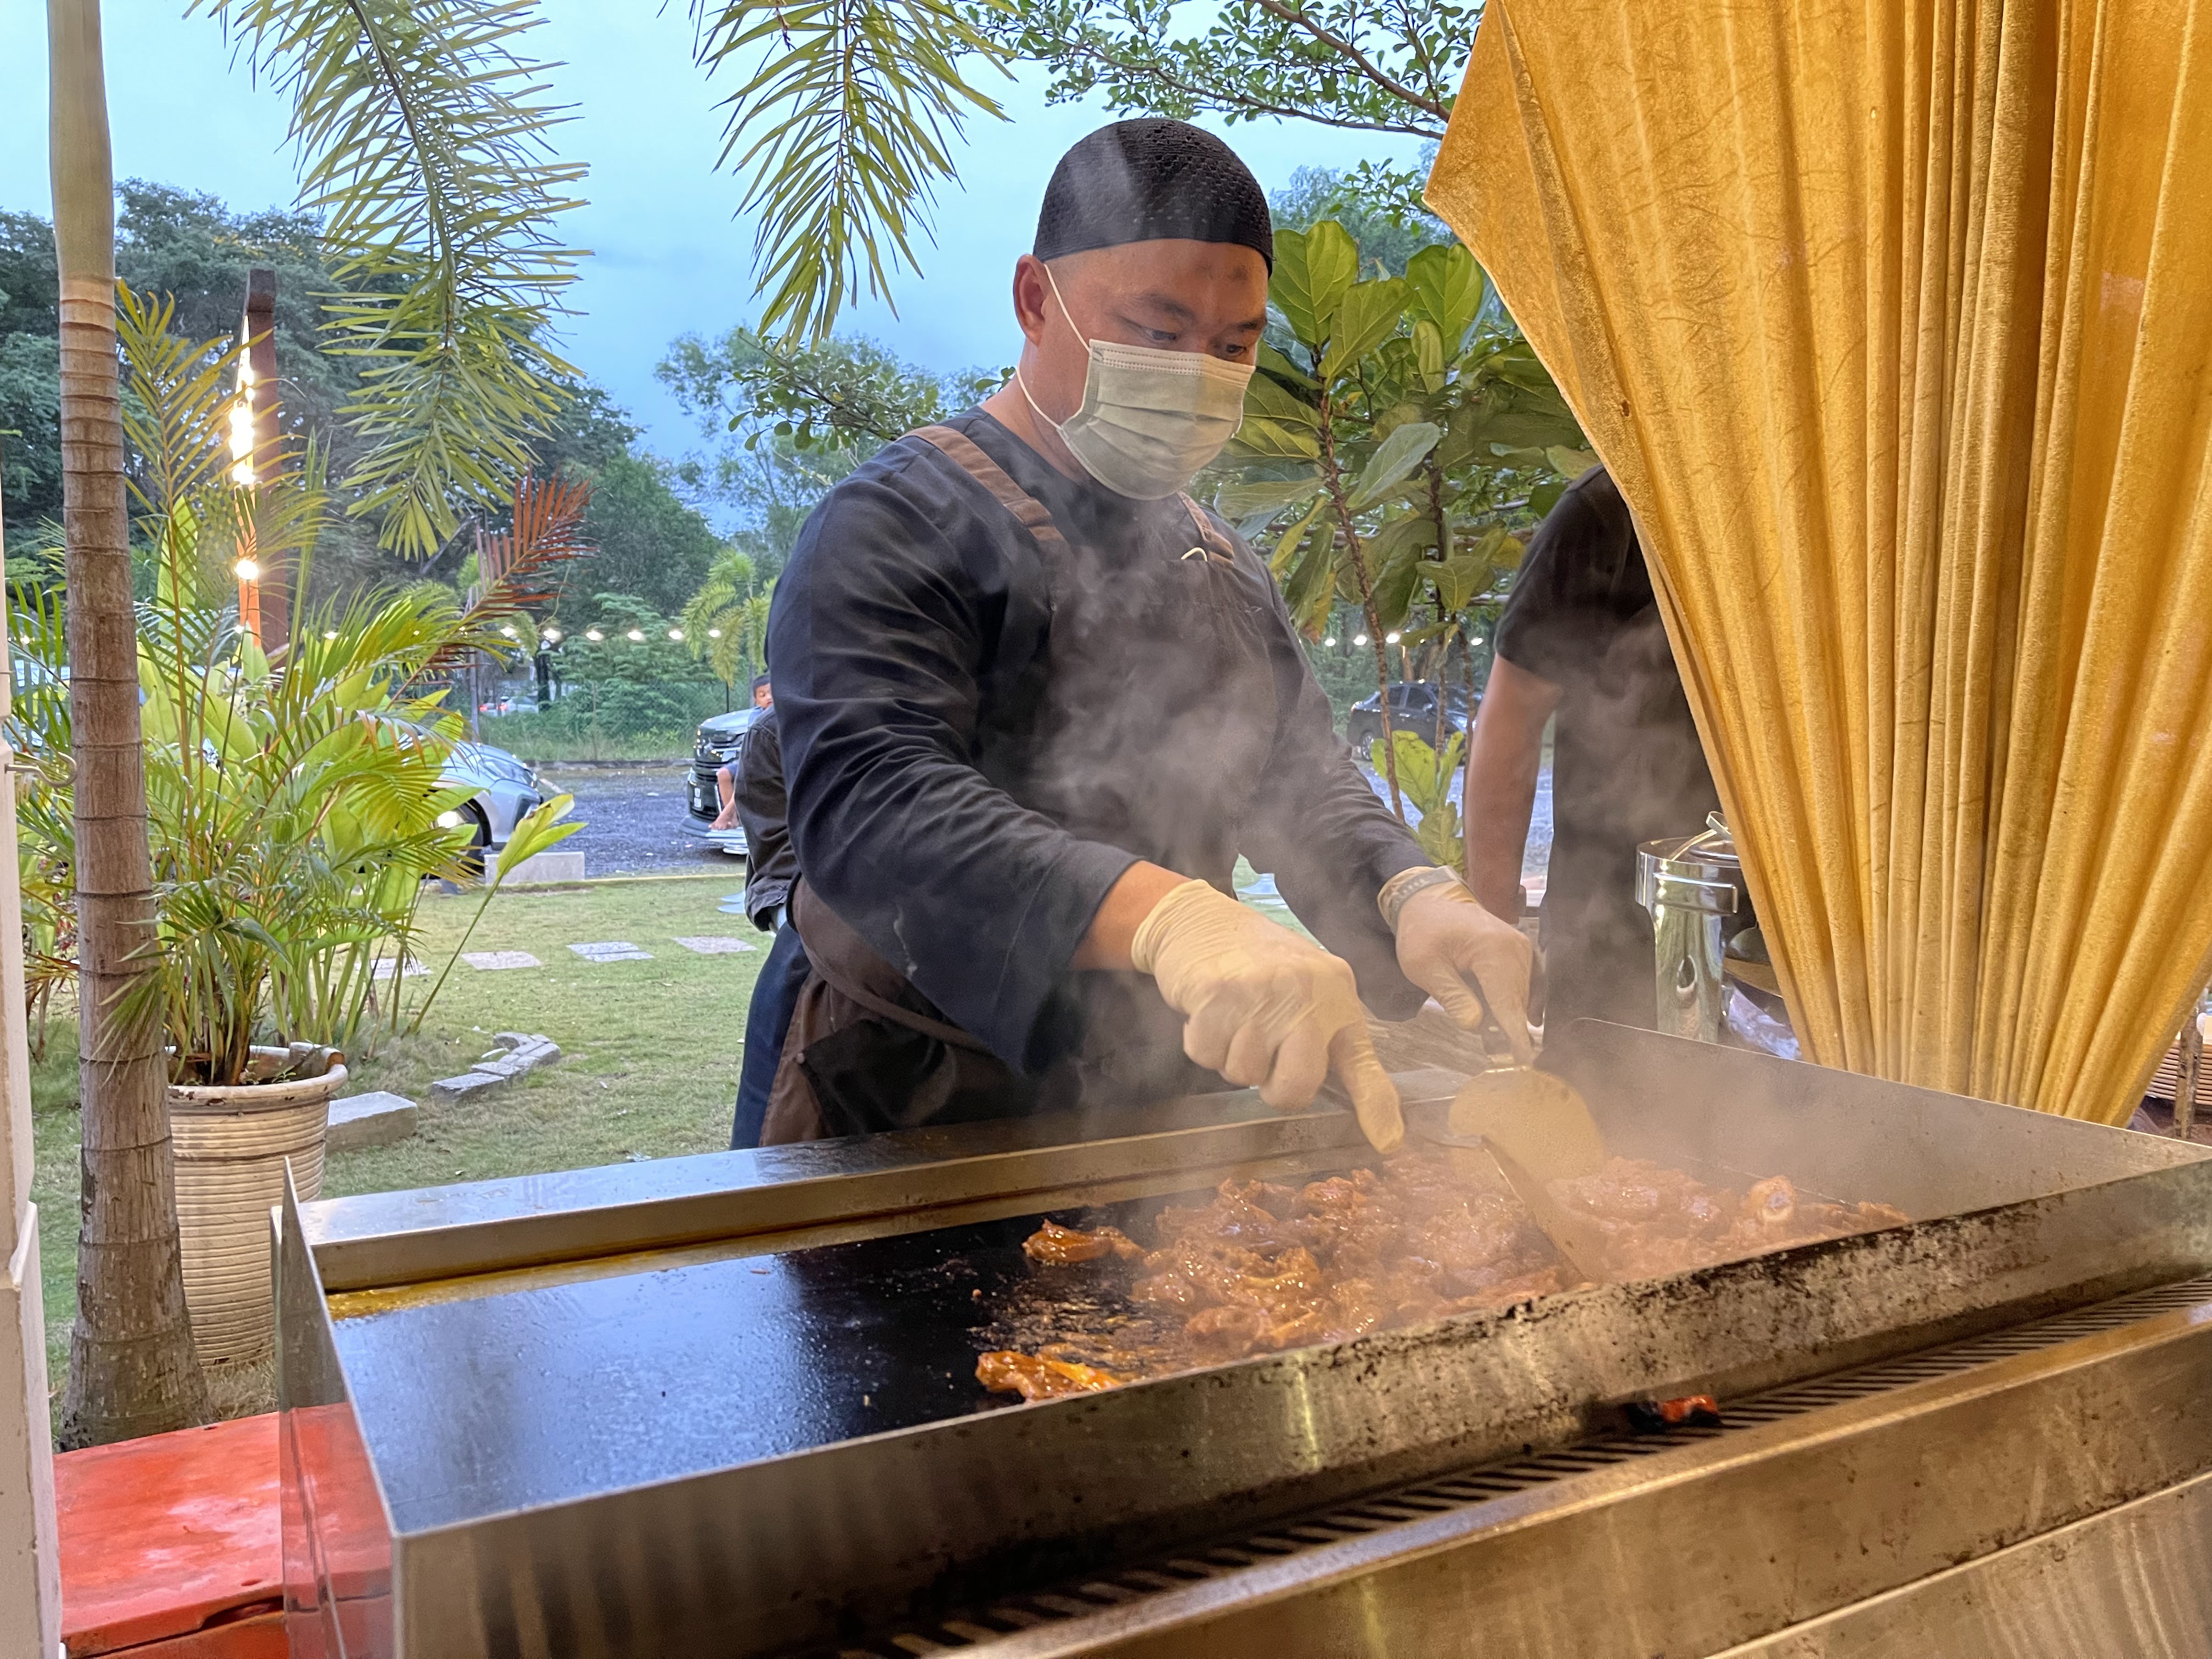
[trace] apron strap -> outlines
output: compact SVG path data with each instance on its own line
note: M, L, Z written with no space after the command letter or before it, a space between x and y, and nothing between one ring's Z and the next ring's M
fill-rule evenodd
M907 434L936 448L981 483L1041 544L1051 544L1065 549L1067 544L1047 507L1015 482L991 457L963 432L943 425L931 425ZM1200 556L1213 562L1234 563L1234 546L1188 494L1179 493L1177 497L1188 513L1200 543L1183 556Z
M1066 549L1066 544L1048 507L1020 486L974 441L960 431L940 424L919 428L907 434L934 447L978 482L1027 529L1040 544L1050 544Z

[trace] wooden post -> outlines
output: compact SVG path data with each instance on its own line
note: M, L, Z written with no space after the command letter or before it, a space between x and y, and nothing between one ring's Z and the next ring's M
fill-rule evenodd
M257 492L276 479L283 463L280 430L281 398L275 342L276 276L272 268L251 268L241 332L246 343L246 365L251 374L252 425L252 465ZM258 616L250 627L265 651L276 651L289 643L292 606L292 572L282 554L259 552L264 539L256 534L256 556L262 568L256 596Z
M60 1594L46 1335L36 1206L29 1198L33 1166L33 1137L11 752L1 723L0 775L0 1260L6 1267L0 1277L0 1652L53 1656L60 1652ZM8 713L9 680L0 677L0 723ZM5 644L4 613L0 613L0 645Z

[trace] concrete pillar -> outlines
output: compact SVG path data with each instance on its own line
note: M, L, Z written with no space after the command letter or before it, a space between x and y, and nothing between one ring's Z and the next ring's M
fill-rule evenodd
M12 755L1 732L0 810L0 1259L6 1266L0 1276L0 1654L57 1656L60 1650L60 1588L37 1211L30 1198L33 1147ZM9 679L0 678L0 720L7 714ZM0 647L5 644L4 611L0 611Z

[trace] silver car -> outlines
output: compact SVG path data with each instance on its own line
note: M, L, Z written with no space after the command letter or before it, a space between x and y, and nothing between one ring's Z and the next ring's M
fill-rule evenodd
M478 857L488 848L495 853L505 848L520 818L542 803L544 798L538 772L525 761L501 748L465 739L455 742L444 764L441 781L449 787L471 788L477 792L467 800L439 818L445 828L471 824Z

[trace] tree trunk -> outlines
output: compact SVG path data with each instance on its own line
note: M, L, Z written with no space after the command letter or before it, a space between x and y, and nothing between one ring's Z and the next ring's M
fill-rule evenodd
M82 1121L78 1299L61 1435L66 1445L84 1445L187 1426L206 1417L205 1384L191 1346L181 1273L157 1003L127 1017L121 999L154 970L155 925L145 802L114 310L113 206L98 0L49 0L52 178L60 284L60 384L70 696L74 738Z

